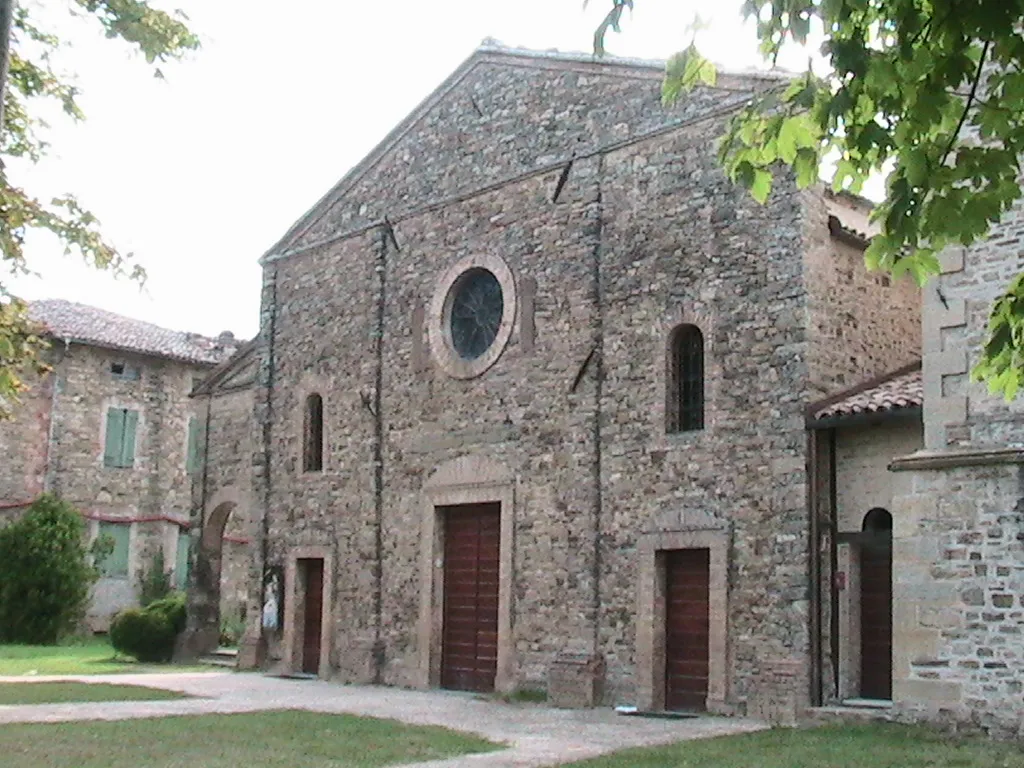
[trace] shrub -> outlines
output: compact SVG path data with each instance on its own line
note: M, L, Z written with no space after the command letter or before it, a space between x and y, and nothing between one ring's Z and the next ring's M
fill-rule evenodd
M166 598L172 591L172 575L170 571L165 570L165 561L162 549L158 549L153 556L151 567L144 572L141 577L139 593L140 604L145 607L156 601Z
M88 551L84 542L85 530L81 516L68 504L47 493L33 503L23 517L0 530L0 641L33 644L54 644L75 630L83 618L89 599L90 589L98 574L88 561Z
M140 662L161 662L170 660L173 652L176 633L171 623L161 611L152 611L148 609L127 609L118 613L111 624L110 631L111 643L117 651L133 656Z
M237 646L245 632L246 626L246 608L244 604L240 606L237 613L233 612L226 616L222 616L220 629L219 644L226 647L233 647Z
M150 603L145 609L146 612L158 613L167 619L176 635L184 630L186 621L186 604L185 595L180 592L172 592L168 596Z

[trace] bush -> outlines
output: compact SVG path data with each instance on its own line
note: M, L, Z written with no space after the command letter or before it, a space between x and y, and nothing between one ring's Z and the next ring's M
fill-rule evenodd
M243 603L240 607L237 613L233 612L226 616L222 616L220 629L219 644L225 647L236 647L244 634L246 627L246 607Z
M140 581L139 597L141 606L145 607L170 595L173 589L171 572L165 570L165 561L162 549L157 549L152 560L151 567L144 572Z
M171 623L161 611L152 611L148 609L127 609L118 613L111 624L110 637L113 647L118 651L132 656L142 662L162 662L170 660L173 652L176 633Z
M180 592L173 592L165 598L150 603L145 609L146 612L158 613L167 619L176 635L184 630L186 621L186 604L185 595Z
M33 503L23 517L0 530L0 642L35 644L55 644L63 637L74 632L84 616L89 600L90 589L98 574L88 561L88 552L84 542L85 530L82 518L71 506L47 493Z

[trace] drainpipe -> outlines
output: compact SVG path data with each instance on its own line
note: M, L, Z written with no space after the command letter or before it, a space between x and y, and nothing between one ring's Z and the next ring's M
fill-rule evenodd
M374 564L373 577L374 581L373 600L375 622L374 627L374 640L372 649L375 685L382 683L385 660L383 643L383 607L382 602L383 580L383 450L384 432L382 410L383 365L383 344L386 301L386 275L389 229L383 226L379 230L380 240L375 267L378 285L375 339L375 379L373 401L374 435L373 449L374 479Z
M594 486L592 579L593 583L592 605L593 617L593 655L595 659L601 656L600 632L601 626L602 535L603 499L602 432L601 428L603 387L605 370L603 358L604 322L601 264L603 229L602 179L604 170L604 154L598 154L597 190L593 223L594 233L594 243L592 251L592 295L596 316L594 327L594 347L596 351L594 420L592 426L592 439L594 443L592 470Z
M810 696L811 706L822 706L822 680L821 605L822 590L821 579L822 575L820 551L819 456L819 443L818 432L810 428L807 432L808 481L807 505L809 516L808 538L809 554L809 627Z
M831 609L830 642L833 665L834 688L837 699L840 694L840 665L839 652L840 638L839 615L839 585L837 581L838 563L838 515L837 492L837 430L833 427L829 432L829 505L830 517L829 521L830 541L830 605Z

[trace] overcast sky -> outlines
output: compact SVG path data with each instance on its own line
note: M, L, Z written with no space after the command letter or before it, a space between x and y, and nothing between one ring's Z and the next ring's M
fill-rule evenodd
M56 242L37 236L28 246L32 265L42 276L13 279L12 288L25 298L63 298L87 303L170 327L213 335L226 329L248 338L258 330L260 256L302 214L489 36L511 46L589 52L593 31L610 1L593 0L585 13L580 0L375 0L339 2L331 0L173 0L156 5L185 10L204 48L184 62L165 66L166 81L155 80L146 65L97 32L94 24L72 23L66 33L73 46L61 61L76 72L87 123L56 122L49 136L54 147L49 160L12 180L39 194L73 192L100 217L105 234L123 251L133 251L150 275L145 289L90 270L64 255ZM695 8L711 26L698 38L702 49L720 64L736 70L760 65L753 29L741 23L738 0L637 0L637 10L624 21L623 34L608 37L611 54L663 59L689 43L688 25Z

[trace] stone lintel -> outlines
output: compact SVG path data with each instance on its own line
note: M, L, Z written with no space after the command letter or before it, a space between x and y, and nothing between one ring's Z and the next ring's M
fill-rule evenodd
M889 465L889 471L911 471L934 470L961 467L992 465L1024 464L1024 448L1000 447L998 448L974 448L961 450L923 451L894 459Z

